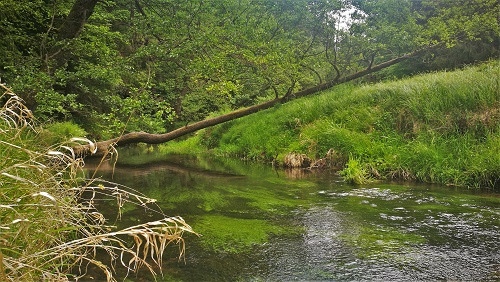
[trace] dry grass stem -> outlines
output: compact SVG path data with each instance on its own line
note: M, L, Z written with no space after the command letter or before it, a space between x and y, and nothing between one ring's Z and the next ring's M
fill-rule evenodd
M82 169L84 165L83 159L77 157L72 148L76 144L84 144L96 151L96 145L86 138L73 138L66 143L44 151L27 145L34 131L34 119L30 111L24 106L23 101L4 85L0 85L5 91L0 98L6 97L7 101L0 110L0 281L68 281L71 276L77 279L86 275L89 265L94 265L106 275L108 281L115 281L115 266L120 265L126 268L128 273L144 268L156 275L154 264L161 269L163 254L168 245L177 244L179 248L179 258L183 256L185 249L183 236L185 232L196 234L188 224L180 217L169 217L164 215L153 199L125 186L96 179L87 180L83 178ZM143 207L146 211L155 213L157 217L162 219L130 227L120 230L108 224L105 217L98 209L98 202L107 198L116 198L119 219L126 204L131 204ZM110 264L99 261L96 256L102 250L110 256Z

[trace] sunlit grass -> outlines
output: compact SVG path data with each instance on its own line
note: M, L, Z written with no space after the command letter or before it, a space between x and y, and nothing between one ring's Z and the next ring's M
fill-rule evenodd
M358 172L368 172L367 176L382 179L396 178L454 185L461 185L473 187L500 187L499 139L500 135L500 61L493 61L455 71L425 74L405 79L361 86L341 85L319 94L299 99L216 127L206 131L190 144L198 147L202 145L218 155L278 163L290 152L303 153L314 159L322 158L331 148L338 154L338 163L345 165L350 158L358 161ZM352 175L348 165L343 175Z

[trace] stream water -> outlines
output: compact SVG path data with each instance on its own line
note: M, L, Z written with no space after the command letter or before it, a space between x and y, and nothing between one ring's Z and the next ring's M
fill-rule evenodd
M166 252L170 259L164 259L163 274L157 277L158 281L500 281L500 194L463 188L405 183L374 183L367 185L347 185L334 172L321 172L276 170L267 165L250 164L235 160L216 160L182 156L160 156L154 153L136 155L129 153L121 156L113 171L106 162L96 174L105 179L128 186L156 199L163 212L170 216L180 215L202 236L186 235L186 256L178 261L175 247ZM156 216L137 206L125 205L119 226L125 227L152 220ZM153 278L146 270L128 277L128 281L149 281ZM96 164L89 162L87 172L90 176ZM96 272L92 274L93 279L105 279ZM116 208L111 201L102 208Z

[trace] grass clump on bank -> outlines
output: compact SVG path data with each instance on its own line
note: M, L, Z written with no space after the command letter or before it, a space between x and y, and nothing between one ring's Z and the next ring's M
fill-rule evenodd
M83 179L81 172L83 161L72 156L71 143L50 148L37 145L43 143L35 128L33 116L20 99L4 86L0 85L5 90L0 99L6 102L0 110L0 281L65 281L78 278L85 275L89 265L93 265L105 273L108 281L117 281L114 277L114 268L119 263L129 272L133 272L144 266L154 274L153 264L161 265L163 251L169 243L179 243L181 255L183 251L183 232L194 232L180 217L164 217L158 220L118 230L109 224L107 219L97 210L99 200L106 197L116 198L118 207L122 207L126 202L139 205L162 216L161 212L152 206L155 201L129 189L116 184ZM105 264L95 257L98 249L109 253L111 264ZM72 142L90 142L82 138L73 138ZM72 127L66 124L64 128Z
M215 154L264 161L281 161L288 152L306 153L312 159L322 158L331 149L335 150L337 161L343 164L343 174L346 179L357 183L373 179L404 179L435 183L476 187L500 187L500 94L499 85L500 69L498 60L460 70L421 75L406 79L362 86L342 85L314 96L299 99L207 130L195 138Z

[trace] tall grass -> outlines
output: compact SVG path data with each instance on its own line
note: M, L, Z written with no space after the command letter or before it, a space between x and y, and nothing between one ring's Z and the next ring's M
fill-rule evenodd
M440 72L421 75L406 79L369 85L342 85L314 96L299 99L206 131L198 140L213 152L220 155L269 161L275 159L280 160L289 152L305 153L312 158L319 158L325 155L330 149L334 149L343 163L356 163L355 170L366 175L352 179L391 178L400 178L437 183L478 187L498 187L500 183L499 137L500 133L500 97L499 82L500 72L499 61L494 61L450 72Z
M5 102L0 111L0 281L63 281L84 276L89 265L94 265L105 273L108 281L114 281L115 265L122 265L129 272L134 272L143 266L156 275L153 264L161 267L163 253L168 244L178 244L181 256L184 251L183 232L195 233L180 217L166 217L151 199L129 188L96 180L83 180L81 170L84 161L76 158L72 153L72 143L61 144L49 149L37 146L39 142L33 115L23 104L21 99L4 86L0 86L5 90L0 99ZM97 201L103 197L111 197L116 199L119 208L128 203L139 205L150 211L156 212L160 219L120 230L110 225L108 221L98 209ZM112 263L106 265L95 257L99 249L109 254ZM73 138L70 142L93 142L80 138Z

